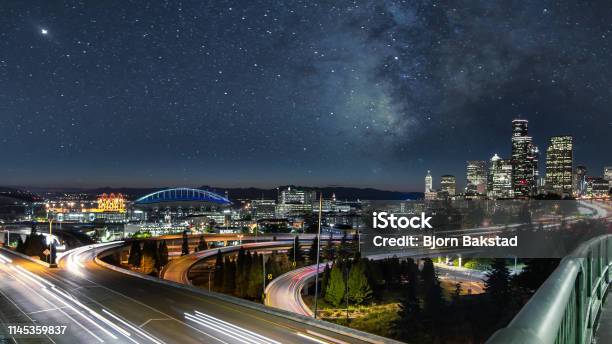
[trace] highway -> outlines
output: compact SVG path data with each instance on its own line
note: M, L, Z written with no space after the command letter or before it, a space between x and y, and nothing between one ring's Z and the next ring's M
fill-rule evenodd
M266 288L266 298L264 302L266 306L293 312L302 315L312 317L313 313L311 309L304 303L302 296L302 291L308 284L312 283L317 271L316 264L293 270L288 272L278 277L268 284ZM444 269L444 275L439 276L442 278L447 278L465 283L469 283L473 288L475 292L479 292L478 284L482 281L482 276L477 273L471 274L470 272L453 269ZM439 251L431 252L426 253L417 252L403 257L413 256L423 258L430 256L437 256L443 253ZM379 255L366 257L373 260L389 258L389 255ZM321 263L319 266L319 273L323 273L326 263Z
M313 265L291 271L278 277L268 284L266 288L266 294L265 305L307 316L312 316L312 310L304 303L301 293L304 287L312 282L316 274L316 265ZM447 267L441 264L435 264L440 278L460 282L468 287L472 293L480 293L484 291L482 281L485 275L481 272L467 269ZM591 218L600 219L609 217L611 208L609 204L604 202L595 202L579 201L580 211ZM380 260L395 255L399 257L404 256L420 257L435 256L451 252L425 250L417 250L408 254L404 251L388 252L367 256L368 259ZM507 226L492 226L450 231L446 233L453 235L486 235L501 232ZM506 228L515 229L524 224L511 224ZM546 224L543 228L553 228L559 224ZM573 216L567 218L571 223L579 220ZM319 265L319 272L322 273L325 263ZM465 254L470 252L461 251Z
M204 291L164 284L128 275L102 267L93 260L103 245L93 245L70 251L59 259L59 269L49 269L1 250L0 267L0 302L2 306L0 313L5 323L38 324L42 325L65 324L69 327L64 335L39 338L38 342L63 343L100 343L104 342L135 343L360 343L367 342L331 329L331 323L312 327L310 320L286 317L212 296ZM388 342L380 337L368 342ZM18 338L12 338L16 342L29 342Z
M162 270L160 277L163 279L183 284L190 285L191 283L188 277L188 273L192 266L202 260L211 258L215 256L219 250L224 254L231 253L239 251L241 247L247 250L270 248L288 248L293 245L293 241L273 241L267 242L250 243L237 246L228 246L217 248L196 252L171 260Z

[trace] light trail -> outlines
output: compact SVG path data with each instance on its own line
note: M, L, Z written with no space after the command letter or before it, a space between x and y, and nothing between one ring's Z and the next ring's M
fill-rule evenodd
M186 318L203 326L228 336L243 343L264 344L281 344L281 343L248 330L233 324L224 321L198 311L195 311L195 315L184 313Z
M158 339L150 335L138 328L127 322L115 315L105 309L102 309L102 311L110 316L123 324L142 336L157 344L165 344L165 343Z

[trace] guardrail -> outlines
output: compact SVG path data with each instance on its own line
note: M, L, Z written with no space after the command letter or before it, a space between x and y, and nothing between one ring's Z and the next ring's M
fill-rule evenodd
M562 259L559 265L528 302L514 318L507 327L497 331L486 343L490 344L512 343L557 344L571 343L582 344L591 343L607 290L611 282L612 250L612 235L604 235L592 239L582 244L568 256Z

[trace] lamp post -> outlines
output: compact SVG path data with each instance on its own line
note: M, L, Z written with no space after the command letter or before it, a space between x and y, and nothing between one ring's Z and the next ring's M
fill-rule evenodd
M49 258L49 264L52 264L52 260L51 262L52 256L52 247L53 241L52 232L52 228L53 218L51 217L49 217L49 250L50 252L48 256Z
M313 317L316 319L317 315L318 297L318 284L319 270L320 248L321 223L322 207L322 193L320 193L318 223L318 233L316 238L317 242L317 251L316 264L315 287L315 297Z

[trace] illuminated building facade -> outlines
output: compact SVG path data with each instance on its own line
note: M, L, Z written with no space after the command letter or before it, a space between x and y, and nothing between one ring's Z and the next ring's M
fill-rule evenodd
M610 196L610 186L609 182L602 177L596 177L590 176L586 178L586 196L589 198L597 198L608 199Z
M251 213L254 220L266 219L270 219L275 218L276 214L276 201L272 200L251 200Z
M550 142L547 150L546 163L546 187L547 191L561 195L572 195L573 173L573 136L555 136L550 138Z
M586 179L587 167L580 165L575 168L573 176L573 192L575 197L585 196L586 191Z
M108 195L104 192L97 200L98 204L98 210L101 211L122 212L126 212L125 202L125 197L120 193L116 195L112 193Z
M430 170L429 169L425 178L425 193L432 193L433 191L433 179L431 175Z
M440 191L452 197L456 194L456 180L455 176L451 175L444 175L442 176L441 177L441 186Z
M466 190L466 194L471 195L485 195L487 190L487 165L486 161L478 160L471 161L467 161L466 173L467 179Z
M535 195L537 192L538 166L538 156L539 152L537 147L532 143L532 137L528 135L528 121L523 119L516 119L512 121L512 149L511 162L513 166L513 192L515 197L527 197Z
M490 161L488 188L488 197L494 199L505 199L514 197L514 191L512 174L513 172L513 163L509 160L502 160L496 153Z

